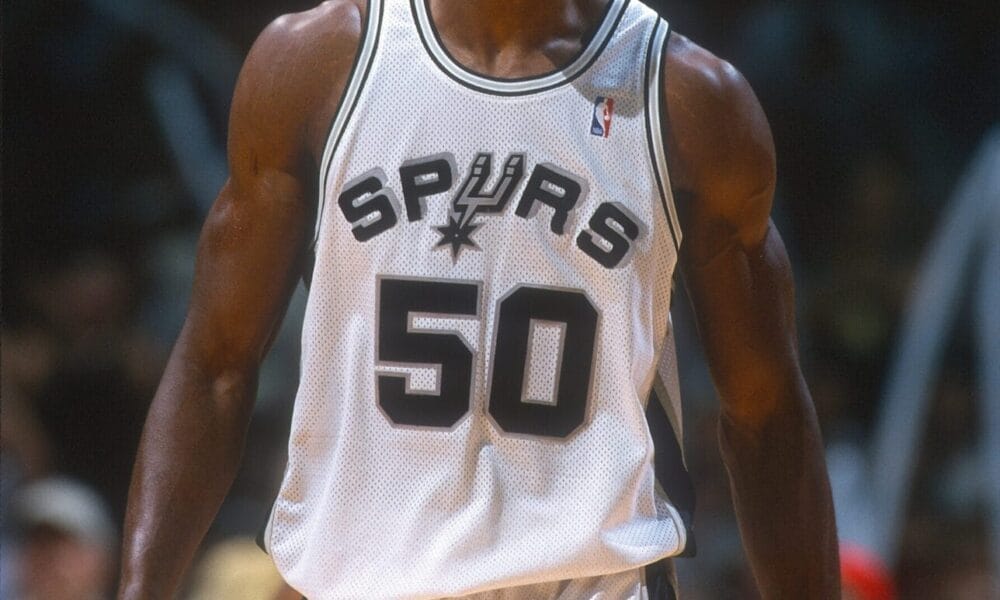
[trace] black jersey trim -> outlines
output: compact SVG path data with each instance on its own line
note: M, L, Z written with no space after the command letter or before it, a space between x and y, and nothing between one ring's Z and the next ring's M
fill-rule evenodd
M658 19L652 30L646 53L645 71L646 75L645 98L645 113L647 141L653 173L658 187L662 206L669 224L675 248L679 253L682 237L672 191L663 142L663 130L661 115L663 98L661 74L664 68L666 49L671 31L669 24L664 19Z
M643 574L648 600L678 600L676 589L676 579L672 563L669 559L662 559L645 566Z
M684 544L680 556L692 556L697 552L693 528L693 519L696 507L696 498L693 482L685 464L679 438L661 400L660 396L655 387L650 392L645 414L650 435L654 445L654 470L656 479L682 521L679 525L684 528Z
M497 96L524 96L544 92L568 84L587 71L601 55L616 31L630 4L630 0L609 0L596 29L589 35L582 48L566 66L541 75L519 78L501 79L478 73L463 66L448 53L434 24L425 0L410 0L413 24L428 55L438 68L456 82L474 91ZM421 15L425 16L429 35L422 24ZM606 28L602 36L600 31ZM584 60L588 53L592 54Z
M332 161L356 107L370 73L377 49L381 31L384 12L384 0L369 0L366 16L365 27L347 81L328 131L326 145L321 161L315 231L310 247L314 250L319 238L326 201L328 178ZM361 62L366 63L361 71Z

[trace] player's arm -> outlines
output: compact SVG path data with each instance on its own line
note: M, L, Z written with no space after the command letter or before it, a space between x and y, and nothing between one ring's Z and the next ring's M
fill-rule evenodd
M323 122L330 114L350 68L360 33L361 15L340 3L276 21L258 38L241 72L232 103L229 139L230 177L206 219L200 240L190 309L148 414L131 483L123 543L121 599L172 598L235 476L256 392L258 369L278 327L300 274L312 232L316 154L322 150Z
M799 367L792 274L783 242L769 217L775 184L775 158L770 129L756 97L742 76L731 66L679 36L671 37L665 68L667 141L673 185L685 235L680 262L721 404L720 441L743 541L756 580L765 598L839 599L838 551L831 496L814 406Z

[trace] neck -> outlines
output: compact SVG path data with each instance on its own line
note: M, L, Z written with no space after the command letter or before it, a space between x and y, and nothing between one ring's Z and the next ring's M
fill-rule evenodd
M430 15L446 47L461 61L474 64L487 71L506 70L502 65L527 61L528 55L542 53L550 57L552 62L558 64L561 55L571 56L595 29L609 0L429 0Z

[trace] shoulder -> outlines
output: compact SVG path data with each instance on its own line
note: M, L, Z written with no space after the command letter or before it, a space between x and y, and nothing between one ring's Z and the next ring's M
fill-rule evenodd
M346 85L364 30L366 4L365 0L329 0L308 11L280 16L269 24L258 37L245 60L234 93L230 123L230 149L234 146L267 144L287 153L297 149L308 154L321 152L326 128Z
M661 107L664 113L666 142L673 186L691 204L682 211L696 230L700 219L722 222L746 238L744 242L750 243L763 236L770 211L775 182L775 153L769 124L757 98L747 81L733 65L678 34L671 34L664 61L664 101Z
M270 23L257 38L246 61L250 65L260 61L272 66L279 66L295 70L302 67L324 68L320 62L331 58L335 64L343 61L337 60L345 54L349 55L347 62L349 66L362 35L367 3L363 0L329 0L307 11L282 15Z

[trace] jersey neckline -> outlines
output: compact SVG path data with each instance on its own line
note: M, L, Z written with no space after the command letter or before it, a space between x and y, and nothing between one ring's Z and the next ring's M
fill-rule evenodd
M426 0L410 0L413 17L420 38L431 59L444 72L462 85L484 93L507 96L531 94L548 90L570 82L587 70L599 56L611 38L625 12L629 0L609 0L597 28L589 40L573 59L563 66L545 74L518 78L496 78L476 72L458 63L446 49L433 23Z

